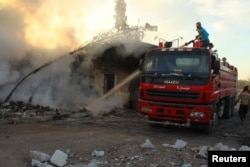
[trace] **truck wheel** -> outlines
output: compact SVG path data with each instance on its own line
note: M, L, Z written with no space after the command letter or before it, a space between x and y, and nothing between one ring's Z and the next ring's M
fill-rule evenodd
M228 97L226 97L225 101L223 114L222 118L229 119L231 117L232 111L232 98Z
M235 101L235 97L231 98L231 105L232 103L231 108L232 106L231 113L231 117L233 117L235 110L235 103L234 105Z
M204 130L205 134L211 135L212 134L214 129L213 128L212 126L214 125L212 125L209 123L208 125L207 123L204 127Z
M218 114L215 113L214 116L213 120L211 119L208 125L207 123L204 128L204 130L206 134L210 135L215 131L216 127L218 124Z
M206 134L211 135L214 131L215 130L217 125L218 125L219 116L218 114L218 110L216 105L214 102L213 106L212 113L210 120L211 121L207 124L205 124L204 130Z

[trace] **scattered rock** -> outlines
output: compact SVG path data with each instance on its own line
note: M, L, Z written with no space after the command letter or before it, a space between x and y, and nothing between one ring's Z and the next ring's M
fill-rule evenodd
M242 151L250 151L250 147L246 146L247 145L243 145L237 150Z
M33 159L37 160L41 162L44 162L49 161L50 157L51 156L47 154L40 151L32 150L31 149L30 154L31 159Z
M149 139L146 139L144 143L140 145L142 149L143 148L154 149L155 147L151 142Z
M170 147L178 149L180 149L184 148L187 144L187 142L183 140L177 139L174 145L164 144L161 146L166 147Z
M100 151L94 150L92 153L93 156L100 157L104 156L104 151Z
M221 151L225 151L232 150L232 151L237 149L233 148L230 148L226 145L225 145L220 142L220 143L215 144L213 148L213 150Z
M192 167L192 165L190 164L184 164L180 167Z
M210 147L206 146L201 146L201 147L197 155L197 157L202 158L208 158L208 148Z
M52 162L53 164L58 166L61 167L67 164L67 161L68 155L60 150L56 150L52 156L50 160L51 164Z

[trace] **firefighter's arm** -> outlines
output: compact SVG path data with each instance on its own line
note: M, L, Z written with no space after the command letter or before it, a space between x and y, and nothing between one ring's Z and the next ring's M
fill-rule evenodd
M201 33L200 29L196 29L198 33L198 35L196 35L196 39L200 40L201 38Z
M197 34L195 38L198 40L202 39L201 38L201 35L199 34L198 36Z
M234 106L235 104L236 106L239 101L239 99L238 99L234 102Z
M234 102L234 106L235 105L240 101L241 97L242 92L241 94L240 92L240 96L239 94L238 99Z
M194 42L194 40L190 40L190 41L185 43L184 45L186 46Z

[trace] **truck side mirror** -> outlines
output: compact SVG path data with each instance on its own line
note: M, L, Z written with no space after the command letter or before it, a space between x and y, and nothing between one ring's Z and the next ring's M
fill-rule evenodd
M214 72L214 74L219 74L220 68L220 61L218 59L215 63Z
M219 74L220 68L220 61L218 58L217 60L215 56L212 56L212 64L213 74Z

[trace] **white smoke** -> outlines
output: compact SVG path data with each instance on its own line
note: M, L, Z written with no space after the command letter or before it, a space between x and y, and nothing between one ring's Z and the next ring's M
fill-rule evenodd
M46 63L53 62L39 71L29 76L15 91L9 100L28 102L30 99L33 104L38 104L46 106L71 108L81 106L85 106L96 100L101 95L93 84L91 78L86 74L92 58L104 51L109 47L115 44L115 46L123 44L124 48L119 51L122 55L129 55L141 46L136 43L131 43L131 38L126 38L112 39L110 44L100 45L95 46L94 52L88 54L82 65L85 72L80 80L75 80L72 73L72 63L75 61L73 56L68 54L73 47L77 45L79 37L71 34L80 30L73 25L66 25L65 28L60 27L56 32L58 36L63 37L62 41L50 41L46 38L36 41L39 43L34 43L32 36L35 38L37 34L29 34L27 31L27 20L31 21L35 19L40 20L41 23L46 23L46 18L44 21L41 13L42 9L48 6L56 6L48 3L54 1L37 1L29 0L20 1L12 0L11 2L16 3L16 6L5 6L0 9L0 82L0 101L4 101L11 91L17 84L21 80L29 73ZM96 106L96 111L106 111L110 110L115 106L122 106L124 103L124 99L118 97L112 96ZM79 0L71 3L70 6L74 5L78 6L83 2ZM68 5L58 11L60 15ZM46 48L45 45L51 43L52 48ZM50 29L44 25L44 33ZM65 11L67 18L71 15ZM87 3L93 5L92 0ZM18 8L17 5L20 5L24 8Z
M0 64L0 86L2 86L9 83L16 81L19 77L20 76L18 72L14 70L11 69L10 64L5 63L7 62L1 61Z
M95 105L90 108L86 108L92 111L92 112L94 116L98 116L101 112L101 114L110 112L113 109L120 106L123 106L126 101L127 100L121 97L123 96L112 95L111 96L107 98L99 103Z
M7 3L3 5L0 11L0 59L0 101L4 101L14 87L20 81L28 74L40 66L48 62L53 61L52 64L31 75L19 85L19 87L15 90L10 99L16 101L27 101L32 98L32 103L36 104L52 106L53 107L67 107L87 103L92 98L97 97L96 91L94 87L90 90L80 90L84 87L90 87L91 83L90 79L86 76L80 83L76 84L71 77L71 64L74 60L72 55L67 55L67 52L71 52L70 47L64 47L67 45L59 45L53 49L36 46L27 42L27 31L26 33L27 24L26 26L27 14L22 9ZM41 23L46 21L39 17L38 11L45 5L40 1L35 1L25 0L25 2L13 1L13 3L20 3L26 11L32 12L33 17L37 16L37 19L41 19ZM69 28L66 26L64 33L62 29L61 32L65 34L63 40L67 41L71 41L71 49L76 43L76 38L69 32ZM89 93L94 93L94 95L89 95ZM49 30L49 26L48 29L44 29L44 31ZM57 58L62 57L61 60Z

